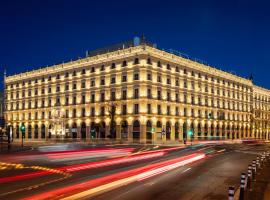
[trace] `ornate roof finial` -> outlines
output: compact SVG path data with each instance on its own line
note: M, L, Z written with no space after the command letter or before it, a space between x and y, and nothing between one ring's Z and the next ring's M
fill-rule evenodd
M251 72L249 79L250 80L253 82L253 76Z

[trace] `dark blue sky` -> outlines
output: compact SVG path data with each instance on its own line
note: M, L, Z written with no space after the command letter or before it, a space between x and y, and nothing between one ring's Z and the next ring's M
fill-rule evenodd
M246 77L253 73L255 84L270 88L269 74L270 76L270 55L270 5L267 1L231 0L222 1L210 0L163 1L145 0L113 0L109 1L83 0L0 0L0 67L2 72L5 67L8 74L12 74L70 60L84 55L85 51L105 46L127 40L144 33L147 39L157 43L158 47L175 49L187 54L194 58L198 58L212 65L227 71L232 71Z

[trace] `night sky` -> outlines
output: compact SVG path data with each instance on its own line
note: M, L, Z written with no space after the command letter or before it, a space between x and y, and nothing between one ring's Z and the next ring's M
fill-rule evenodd
M1 75L6 68L8 75L55 64L85 56L85 50L91 50L131 39L135 36L145 35L147 39L157 44L158 48L174 49L204 61L210 65L246 77L252 73L256 84L270 89L269 75L270 69L270 4L266 1L232 0L221 1L197 0L174 1L168 0L164 1L140 0L113 0L109 1L81 0L0 0L0 65Z

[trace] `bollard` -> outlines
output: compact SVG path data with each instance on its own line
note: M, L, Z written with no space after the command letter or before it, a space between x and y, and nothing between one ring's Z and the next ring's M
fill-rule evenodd
M250 189L251 187L252 171L252 167L250 164L248 168L248 172L247 185L247 189Z
M256 164L256 168L259 169L260 167L259 157L257 157Z
M240 187L240 193L239 200L244 200L245 185L246 178L246 174L244 173L241 174Z
M253 160L252 165L253 170L252 175L253 173L253 179L256 174L256 162L257 161Z
M234 192L234 187L229 187L228 194L228 200L234 200L234 194L235 190Z

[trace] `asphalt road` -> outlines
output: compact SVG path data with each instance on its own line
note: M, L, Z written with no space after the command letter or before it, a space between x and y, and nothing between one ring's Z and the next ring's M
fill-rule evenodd
M234 144L236 145L201 146L194 148L172 150L163 156L114 165L97 168L82 170L72 173L72 176L66 176L62 174L52 174L20 181L5 183L0 183L0 199L19 199L38 194L49 192L57 189L82 183L102 177L106 177L116 173L137 169L146 166L164 161L168 161L182 156L189 155L197 151L207 153L206 158L201 160L172 170L141 181L136 181L118 188L94 196L92 199L106 200L110 199L114 200L161 199L227 199L227 190L229 186L239 186L241 172L246 172L248 164L255 158L257 154L269 148L267 145L246 145ZM39 166L43 166L51 168L57 168L82 163L98 161L109 159L104 157L92 158L84 158L65 161L62 160L53 162L49 159L44 159L33 157L35 158L22 161L26 166L34 163ZM18 170L0 170L0 178L17 174L36 171L33 169L22 169ZM135 146L135 151L143 150L139 146ZM84 199L91 199L87 195Z

